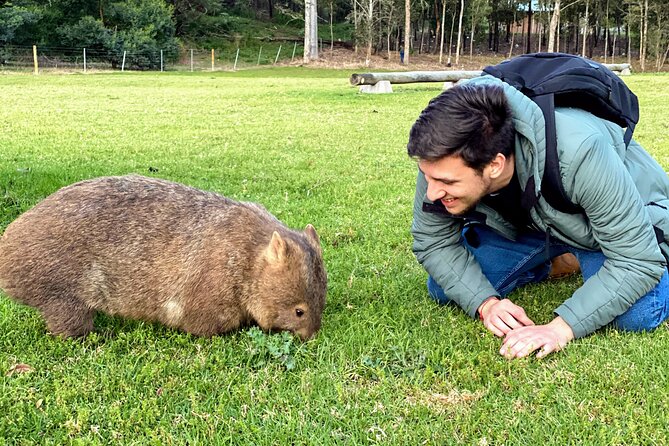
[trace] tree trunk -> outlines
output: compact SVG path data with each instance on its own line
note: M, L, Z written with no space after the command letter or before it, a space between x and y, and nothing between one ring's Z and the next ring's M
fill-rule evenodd
M305 0L305 25L304 48L304 57L303 59L305 63L318 59L318 45L317 22L317 5L316 0Z
M446 1L442 0L442 16L441 21L442 23L440 41L440 45L439 64L442 64L444 39L445 23Z
M631 66L631 44L630 27L629 20L631 19L628 15L628 21L626 33L628 48L627 52L628 54L628 62Z
M358 23L357 6L358 0L353 0L354 23L354 40L355 42L354 51L357 56L358 50Z
M438 2L438 0L435 0L434 5L434 13L436 22L435 33L435 40L437 39L441 33L442 26L443 22L441 17L439 13ZM437 49L436 41L435 41L435 45L433 53L436 54Z
M528 0L528 11L527 15L528 23L527 40L526 45L526 53L530 53L531 51L531 46L532 24L532 14L533 16L532 7L532 0Z
M373 12L374 0L369 0L368 9L368 15L367 20L368 18L367 29L367 41L366 62L366 66L370 66L372 50L373 32Z
M410 0L405 0L405 28L404 51L404 64L409 65L409 57L411 46L411 29L410 25L411 15L411 5Z
M489 36L489 49L496 53L499 51L499 28L498 5L498 0L492 0L492 20L490 20L492 28L492 40Z
M311 59L311 52L310 54L311 46L311 29L310 31L311 23L311 0L305 0L305 20L304 43L304 49L303 62L308 63Z
M455 21L456 11L454 11L452 15L452 20L450 33L449 42L449 50L448 55L447 66L451 67L452 47L453 35L454 29L454 25Z
M456 57L455 64L458 65L461 46L462 25L464 9L465 4L465 0L461 0L461 8L459 18L458 36L457 40L456 53Z
M420 30L420 37L419 54L423 53L424 38L425 26L425 11L421 9L421 14L420 25L421 23Z
M583 33L582 52L582 57L585 57L585 53L587 37L588 25L589 2L589 0L586 0L586 7L584 21Z
M478 3L476 11L472 11L471 23L470 42L470 61L473 57L473 51L474 37L476 22L478 10Z
M514 25L514 30L511 34L510 46L509 51L508 58L511 58L513 53L513 49L515 37L515 27ZM516 20L516 12L514 9L514 15L513 22L515 26Z
M542 21L541 23L540 21L538 24L538 47L537 52L541 53L542 45L543 30L544 30ZM539 12L539 17L541 17L540 13Z
M333 32L333 2L334 1L330 0L329 7L330 5L330 35L331 39L330 50L331 56L333 52L334 39Z
M639 57L641 60L641 71L644 72L646 71L646 58L648 43L648 0L645 0L645 4L643 10L643 33L641 36L641 46L643 49L643 51Z
M393 22L392 23L393 7L391 6L389 13L387 28L387 48L388 60L390 61L392 56L391 53L391 38Z
M604 62L607 63L608 61L608 52L609 30L609 0L607 0L606 7L606 11L605 32L605 37L604 58Z
M555 48L555 52L560 52L560 33L561 25L559 17L559 14L558 16L558 20L556 32L556 38L555 43L556 47Z

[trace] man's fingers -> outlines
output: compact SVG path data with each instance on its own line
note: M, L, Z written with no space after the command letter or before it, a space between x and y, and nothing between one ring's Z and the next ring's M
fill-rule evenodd
M517 307L510 311L511 315L518 321L523 325L526 326L535 325L535 324L526 314L522 307Z
M528 338L515 339L511 338L505 342L499 352L508 359L525 357L541 346L537 344L536 339Z
M501 316L492 316L491 318L491 322L494 327L501 333L500 337L501 337L512 331L513 327L509 326Z
M513 314L508 313L504 313L500 315L499 314L500 319L511 329L518 328L524 326Z
M551 343L547 343L540 349L536 355L537 358L540 359L555 351L560 350L558 349L556 344Z
M505 334L504 332L492 324L490 324L486 326L487 329L492 332L495 336L499 337L503 337Z

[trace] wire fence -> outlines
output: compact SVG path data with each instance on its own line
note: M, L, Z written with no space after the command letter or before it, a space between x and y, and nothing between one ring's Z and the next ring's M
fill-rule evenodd
M0 71L32 71L37 73L41 71L74 71L105 70L124 71L128 70L155 71L229 71L255 67L289 63L302 60L303 43L295 41L274 41L256 48L198 49L128 51L87 48L28 46L0 46Z

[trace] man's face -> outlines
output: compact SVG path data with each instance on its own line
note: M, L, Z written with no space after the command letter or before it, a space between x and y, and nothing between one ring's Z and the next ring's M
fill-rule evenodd
M490 166L486 166L481 175L474 169L467 166L459 156L448 156L435 161L420 160L417 165L424 174L427 181L427 198L434 202L441 201L449 213L456 215L460 215L471 209L486 195L490 192L491 180L488 174Z

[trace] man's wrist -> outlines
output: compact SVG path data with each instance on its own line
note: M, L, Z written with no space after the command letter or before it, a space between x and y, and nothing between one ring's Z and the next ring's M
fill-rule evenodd
M552 327L559 335L565 342L569 342L575 338L573 330L570 325L559 316L558 316L547 324Z
M486 309L492 304L499 301L499 297L497 296L492 296L488 298L479 306L477 312L480 320L483 321L485 316L484 314Z

